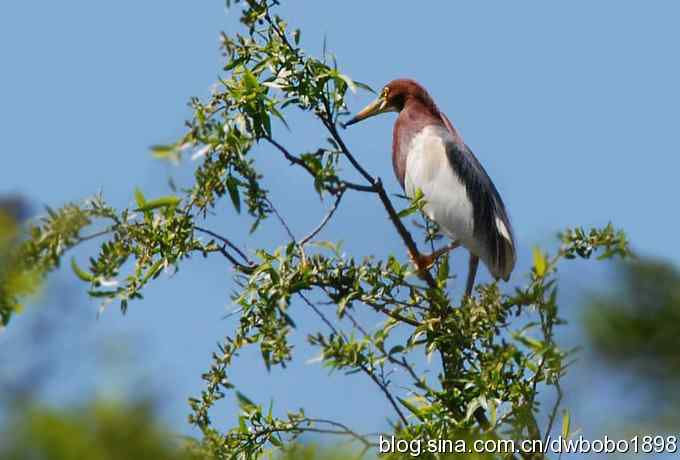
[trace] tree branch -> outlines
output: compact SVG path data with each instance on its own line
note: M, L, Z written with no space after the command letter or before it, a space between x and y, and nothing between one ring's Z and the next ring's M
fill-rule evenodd
M325 116L321 115L320 118L327 129L344 154L353 166L366 180L377 193L393 224L403 241L411 255L415 256L419 254L417 246L413 238L402 222L389 197L385 190L380 178L375 178L368 173L359 163L347 147L337 130L334 124ZM430 272L426 270L422 275L430 288L435 289L437 285Z
M358 363L359 368L374 381L375 384L379 387L386 397L405 426L410 425L394 398L387 387L387 385L379 380L371 370L364 363ZM345 334L338 330L312 302L299 292L298 294L313 311L324 321L331 331L344 340L347 341Z
M256 265L253 261L249 259L243 251L226 238L210 230L198 226L194 226L195 230L209 235L223 243L223 245L219 249L220 253L236 267L245 272L251 272ZM238 256L246 263L244 264L239 261L226 250L227 246L238 254Z
M292 154L281 144L272 138L272 137L266 136L263 138L268 141L274 147L279 150L290 163L303 167L308 173L314 176L315 174L311 167L303 161L298 157Z
M272 211L286 232L293 243L297 244L296 239L291 229L283 217L278 211L269 198L265 198L266 202L270 205Z
M544 443L547 443L547 439L551 432L555 421L558 410L563 398L563 393L559 381L556 381L554 386L555 386L557 394L556 399L550 414L549 418L549 422L545 432L544 439Z
M321 222L310 234L305 237L299 242L300 246L304 246L306 243L317 235L331 219L337 209L344 194L344 190L342 190L337 194L335 202L331 208L325 216Z
M103 236L112 232L113 230L112 228L108 228L101 231L88 235L82 236L78 236L75 244L78 244L84 242Z
M318 113L319 117L350 163L370 185L370 189L377 193L393 224L411 255L416 257L419 253L417 246L410 233L401 221L379 178L374 178L354 157L339 134L332 117L328 99L323 98L325 113ZM449 364L445 351L440 350L445 377L444 382L451 381L453 369L449 369ZM267 20L273 27L279 37L291 51L297 54L285 35L268 15ZM490 425L483 409L479 408L474 415L479 424L486 430ZM437 289L437 284L428 269L421 274L431 290ZM446 311L442 311L438 314L445 315ZM390 311L385 309L384 314ZM432 306L436 305L433 301Z
M343 153L347 158L355 169L373 186L377 185L376 179L364 168L360 164L349 150L338 132L336 127L331 120L326 117L330 115L327 108L326 116L321 116L320 118L330 133L333 138L337 143Z
M312 168L300 158L290 153L290 151L277 141L270 137L267 136L263 138L268 141L273 146L282 153L285 158L292 164L300 166L313 177L316 177L316 174ZM375 193L377 192L373 186L369 186L353 183L354 182L338 179L338 185L340 189L344 188L364 192Z
M358 162L349 150L339 134L335 125L329 117L328 106L326 102L326 115L321 114L320 118L343 153L354 167L371 185L377 193L393 224L403 241L411 255L415 256L419 254L417 246L410 233L406 228L397 213L379 177L375 178L368 173ZM451 369L449 360L445 351L440 348L439 352L441 356L444 373L444 383L452 381L454 369ZM474 413L474 417L481 427L485 429L489 428L490 424L482 408L478 408ZM438 288L437 284L428 269L422 273L422 276L430 288L434 290ZM444 316L447 311L443 310L438 313ZM436 305L433 301L432 306ZM384 313L388 314L386 310Z
M320 119L351 164L364 178L371 186L360 186L356 184L347 187L363 191L377 192L393 224L396 228L410 253L415 256L419 253L416 244L411 235L402 223L383 186L381 180L373 177L356 159L350 151L339 134L331 116L328 100L324 97L325 114L320 114ZM313 175L313 171L301 160L288 152L282 145L275 141L270 137L265 138L273 145L279 149L289 161L302 166ZM268 14L264 17L273 28L279 37L290 50L297 55L297 51L292 46L283 32ZM435 288L436 284L434 278L427 270L423 275L430 288Z

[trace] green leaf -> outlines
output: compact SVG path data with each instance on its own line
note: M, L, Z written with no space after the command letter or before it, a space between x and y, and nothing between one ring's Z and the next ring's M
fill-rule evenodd
M297 328L296 324L290 315L285 312L281 310L280 312L283 317L288 325L295 329L296 328Z
M409 207L402 210L397 214L399 218L404 218L415 213L418 209L414 206L409 206Z
M398 397L397 398L400 403L419 419L422 421L426 421L422 411L412 403L402 398Z
M71 267L74 272L78 278L82 280L82 281L91 282L95 280L95 277L91 274L90 273L83 270L77 265L75 258L71 258Z
M151 152L156 158L163 159L171 158L176 156L178 152L178 148L176 144L172 144L170 145L154 145L150 147Z
M441 256L441 261L439 264L439 270L437 276L437 280L441 286L445 284L449 276L449 254L448 252Z
M366 84L361 82L355 81L354 82L357 87L358 87L374 94L376 94L376 92L373 88Z
M408 216L416 212L422 208L424 204L424 194L419 187L415 192L414 197L413 197L409 206L398 213L398 218L403 218Z
M261 115L261 119L265 132L268 137L271 137L272 134L271 129L271 120L269 115L267 111L262 111Z
M516 340L517 340L529 348L537 352L541 351L545 348L544 343L540 341L525 335L513 334Z
M238 427L239 432L243 434L247 434L248 432L248 428L246 422L246 418L242 416L240 416L239 418L238 416L239 429Z
M466 415L466 419L469 419L481 406L481 404L479 398L475 398L469 402L467 408Z
M146 202L145 198L142 191L137 187L136 187L134 191L135 202L139 208L145 206Z
M488 401L489 413L490 422L492 427L496 425L497 421L497 405L495 400L493 399L492 399Z
M279 110L274 107L271 107L270 112L280 120L288 131L291 131L290 127L287 122L286 120Z
M229 176L226 181L226 185L232 202L238 214L241 212L241 203L239 190L238 186L239 184L237 179L233 176Z
M244 62L242 58L238 58L230 61L225 65L224 69L225 71L229 71L233 69Z
M255 76L254 77L253 73L247 70L243 75L243 80L245 85L247 89L251 91L257 89L259 86L259 82Z
M570 414L568 410L565 410L562 422L562 438L566 440L569 436L570 432Z
M338 76L341 79L346 83L348 87L352 92L352 93L356 93L357 87L354 81L348 76L340 73Z
M354 295L350 294L348 295L343 297L338 303L337 314L339 318L343 318L344 317L344 313L348 304L351 304L351 301L353 296Z
M537 276L541 279L546 273L548 264L546 256L543 253L538 247L534 247L533 252L533 259L535 271Z
M119 291L111 290L88 290L88 295L95 298L108 298L113 299L117 296Z
M396 353L401 353L403 352L405 348L401 345L396 345L389 350L388 355L392 355Z
M170 195L146 202L143 206L141 206L134 210L137 212L145 212L160 208L167 207L175 207L181 202L181 198L173 195Z
M142 280L141 283L143 285L147 283L149 279L156 276L160 271L164 263L164 258L163 260L162 258L157 261L154 264L148 271Z
M337 256L340 256L342 249L342 242L335 243L330 241L323 240L321 241L313 241L308 244L314 246L320 247L328 250L332 252Z
M235 392L239 407L243 410L246 411L252 410L252 409L257 407L253 401L252 401L239 391Z

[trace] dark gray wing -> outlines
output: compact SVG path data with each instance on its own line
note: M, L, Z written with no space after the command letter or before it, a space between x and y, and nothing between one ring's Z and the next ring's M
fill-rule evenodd
M514 234L503 201L494 184L481 164L467 145L455 138L452 142L447 143L446 148L449 164L465 186L469 198L473 203L474 235L486 250L489 260L485 261L493 275L497 278L508 279L515 263L515 249ZM507 236L503 234L503 229L499 227L497 219L501 221L505 228Z
M515 265L516 257L514 233L503 202L495 186L483 167L471 150L465 143L446 115L440 111L441 119L452 136L452 140L446 147L449 163L454 171L463 182L469 197L474 204L474 235L487 248L489 260L485 261L493 275L497 278L501 278L507 281ZM496 223L496 219L500 220L507 230L508 238L504 236Z

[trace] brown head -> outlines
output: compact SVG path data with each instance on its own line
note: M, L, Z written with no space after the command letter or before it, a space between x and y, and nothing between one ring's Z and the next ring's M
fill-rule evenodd
M382 89L377 99L372 102L344 125L345 127L379 114L387 112L398 112L399 115L394 126L392 148L392 160L395 174L401 185L404 186L407 158L410 152L409 145L414 136L427 126L438 125L448 129L454 141L462 144L462 140L444 114L439 111L432 98L422 86L414 80L406 79L398 79L390 82Z
M379 97L372 102L344 125L345 127L379 114L387 112L399 112L410 102L417 102L423 105L434 114L438 114L439 112L434 102L428 93L420 84L413 80L409 79L397 79L388 83L381 91Z

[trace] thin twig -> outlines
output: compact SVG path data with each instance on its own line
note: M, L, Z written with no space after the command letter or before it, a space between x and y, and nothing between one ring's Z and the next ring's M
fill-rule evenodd
M563 398L563 393L559 381L556 381L555 386L557 393L557 397L550 414L549 421L547 428L545 432L544 443L547 443L547 439L551 432L557 415L558 410Z
M217 250L237 269L245 273L252 273L257 265L246 256L246 254L230 241L226 238L210 230L200 227L194 226L194 230L205 233L222 242L222 246L219 246ZM228 247L235 251L241 259L245 260L245 264L238 261L227 249Z
M373 380L376 385L380 388L405 426L408 426L409 424L405 416L384 382L381 382L373 372L363 363L359 363L358 365L361 370ZM317 314L335 334L347 341L346 336L337 329L314 304L301 293L298 293L308 306L310 306Z
M405 426L408 426L409 424L406 418L392 395L388 389L386 384L380 381L375 375L368 367L363 364L359 364L359 366L378 386L382 391L395 410Z
M325 216L319 225L308 235L302 239L299 243L300 246L304 246L307 242L316 236L324 227L329 221L337 210L341 200L344 194L344 189L337 194L335 202L331 208Z
M340 185L348 189L351 189L362 192L374 193L378 193L374 186L370 186L362 185L351 182L345 180L341 180Z
M296 239L291 229L283 217L278 211L269 198L265 198L266 202L270 205L272 211L279 221L286 232L290 238L292 242L297 244Z
M412 366L406 361L406 357L404 356L403 356L401 361L397 360L394 358L391 359L392 362L399 363L410 375L416 382L421 382L420 378L416 373Z
M381 349L380 351L382 352L384 357L390 362L401 367L407 371L416 384L422 384L421 380L415 372L412 366L406 361L406 357L404 355L401 360L396 359L395 357ZM370 336L362 326L358 322L349 312L345 312L345 316L347 316L356 328L366 337L370 338Z
M321 423L330 425L339 428L348 434L362 441L367 445L373 446L376 444L368 442L366 439L367 436L376 436L380 434L376 433L370 433L365 435L361 435L355 432L347 426L339 422L334 421L326 419L307 418L307 420L314 423Z
M369 337L371 337L369 335L359 322L353 317L350 312L346 311L345 311L344 315L349 318L355 328L361 332L364 336Z
M314 419L306 418L299 420L299 424L305 423L309 424L316 423L325 423L340 428L336 430L320 428L316 428L309 426L299 426L299 425L288 428L268 428L252 433L252 436L256 439L269 435L272 435L277 433L310 432L345 436L349 436L360 442L366 447L375 447L377 444L370 442L366 437L355 432L342 424L322 419Z
M337 430L317 428L309 427L304 428L297 428L297 430L308 432L318 433L323 434L330 434L334 435L347 436L351 437L360 442L366 447L376 447L379 445L376 443L370 442L362 437L362 436L351 431L343 430Z
M243 260L246 264L251 265L255 265L253 261L249 259L245 253L239 248L229 240L225 237L218 234L212 231L198 226L194 226L194 229L198 231L209 235L217 239L236 252Z
M394 312L384 307L378 305L374 305L370 303L366 304L370 306L376 310L388 316L389 316L398 321L403 322L412 326L417 327L423 325L419 322Z
M385 353L384 355L390 362L399 366L407 370L416 383L420 383L420 379L412 368L407 362L405 356L401 362L389 354ZM344 338L344 333L340 333L320 310L302 294L298 293L305 301L317 314L328 327L337 335L342 335ZM345 312L345 316L347 316L353 324L365 337L370 337L367 332L349 312Z
M346 146L343 139L340 136L335 125L334 125L330 119L322 116L321 119L333 138L352 165L370 184L375 186L377 182L375 178L370 174L367 171L356 159ZM326 114L330 117L330 112Z
M531 397L529 402L529 406L533 407L536 395L538 394L537 389L538 382L544 371L546 361L546 357L544 354L541 358L541 361L536 372L532 378L532 390ZM530 435L532 439L541 439L540 431L537 424L535 417L532 416L527 426Z
M421 326L421 323L416 320L411 319L390 310L384 306L375 303L369 302L364 298L360 298L356 299L362 302L377 311L391 317L396 320L410 325L416 327ZM332 301L333 299L332 293L328 289L329 285L317 284Z
M266 136L263 138L268 141L272 145L280 151L284 156L288 160L293 164L299 165L305 169L309 173L314 177L315 174L312 168L298 157L292 154L281 144L272 138L272 137Z
M298 292L298 294L304 301L320 318L329 328L331 331L337 335L345 335L340 332L337 329L324 314L324 313L317 308L315 304L308 299L302 292Z
M253 273L255 266L250 265L246 265L239 262L227 251L225 245L218 247L218 251L236 268L246 273Z
M88 235L84 236L78 236L76 244L88 241L110 233L114 230L110 228Z
M271 137L265 136L264 139L266 140L278 150L282 153L285 158L293 164L300 166L308 172L312 177L316 177L316 172L306 163L298 157L290 153L290 151ZM339 180L338 185L341 188L351 189L357 191L374 193L376 192L375 187L358 184L344 180Z

